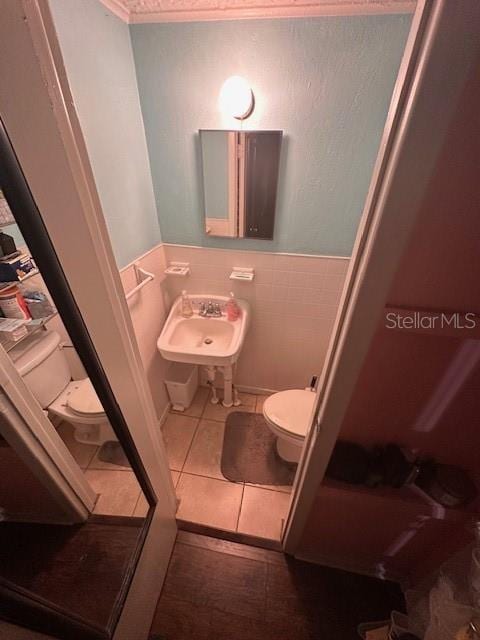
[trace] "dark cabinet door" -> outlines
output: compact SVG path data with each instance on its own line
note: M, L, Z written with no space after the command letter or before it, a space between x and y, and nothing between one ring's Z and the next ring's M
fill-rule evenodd
M245 133L245 229L244 236L254 238L273 239L275 212L282 133L281 131L256 131Z

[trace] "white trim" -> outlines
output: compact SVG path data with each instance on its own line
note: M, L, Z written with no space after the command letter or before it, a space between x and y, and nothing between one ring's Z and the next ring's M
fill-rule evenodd
M238 137L238 132L229 131L228 134L228 194L228 230L226 235L230 237L238 237L238 204L237 200L238 188L238 145L237 141Z
M240 239L245 237L245 188L246 166L246 135L244 131L238 132L238 146L236 154L238 173L238 184L237 191L238 195L237 218L238 231L237 235Z
M171 408L171 402L168 401L158 421L158 425L160 429L162 428L167 418Z
M251 2L246 7L235 1L224 0L218 8L212 8L211 2L204 0L202 8L202 0L193 0L182 3L182 9L161 8L160 1L158 9L135 11L128 8L119 0L99 0L113 13L124 21L130 24L168 22L215 21L241 19L296 18L332 16L345 16L399 14L413 13L415 9L415 0L375 0L349 1L331 0L316 2L311 0L300 2L281 0L275 0Z
M415 14L395 90L360 229L343 296L319 389L324 398L316 406L319 434L312 428L302 459L283 542L287 552L296 553L334 444L338 436L349 401L384 305L390 285L416 219L429 178L455 106L463 88L470 64L478 53L478 43L472 38L463 36L462 27L473 33L474 8L467 0L450 3L440 0L434 3L424 0L419 4Z
M345 260L349 261L352 257L348 256L344 256L320 254L307 254L283 252L265 251L260 251L249 249L244 249L240 246L238 249L193 245L173 243L165 242L160 243L166 247L176 247L189 249L225 252L231 253L237 251L244 253L249 253L253 255L258 254L273 256L286 256L294 258L296 257L303 258L310 258L314 259L319 258L341 260Z
M130 13L127 8L124 7L121 0L99 0L103 5L116 16L126 23L130 23Z
M237 236L232 231L233 226L229 211L229 218L215 218L205 217L205 232L208 236L217 237L226 237L233 238Z

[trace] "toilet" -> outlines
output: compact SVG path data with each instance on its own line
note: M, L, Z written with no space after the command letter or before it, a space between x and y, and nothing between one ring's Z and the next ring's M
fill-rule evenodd
M269 427L277 438L276 445L278 454L284 461L295 463L299 462L306 435L309 427L316 394L311 389L303 390L296 389L278 392L268 397L265 401L263 407L263 415Z
M89 378L72 381L68 363L60 347L60 336L56 331L40 330L23 340L9 352L15 366L39 404L49 416L55 416L71 424L74 428L74 438L79 443L101 445L108 441L117 441L100 401L91 383Z

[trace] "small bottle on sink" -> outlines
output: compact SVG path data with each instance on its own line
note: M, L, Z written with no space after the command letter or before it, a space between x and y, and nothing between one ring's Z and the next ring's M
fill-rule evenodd
M241 315L241 310L235 299L235 296L233 292L230 292L230 298L226 305L226 313L228 321L236 321Z
M187 290L183 290L182 292L181 315L186 318L188 318L193 316L193 309L192 304L187 294Z

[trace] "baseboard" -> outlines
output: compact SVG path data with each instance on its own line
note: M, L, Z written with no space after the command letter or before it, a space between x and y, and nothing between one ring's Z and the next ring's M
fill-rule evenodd
M254 395L270 395L276 393L278 390L238 384L235 384L236 389L240 392L247 393ZM214 386L218 391L222 391L224 386L220 384ZM208 388L206 384L204 384L202 380L198 385L202 387Z
M171 407L171 403L169 402L168 401L158 421L159 427L162 428L162 427L165 422Z
M276 390L264 388L250 386L244 385L235 385L238 391L255 395L271 395L277 392Z

